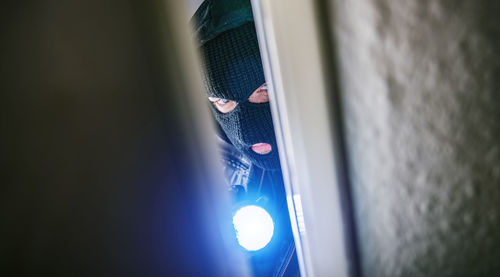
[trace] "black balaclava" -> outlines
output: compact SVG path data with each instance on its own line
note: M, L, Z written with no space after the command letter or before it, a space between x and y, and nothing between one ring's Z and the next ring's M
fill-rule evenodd
M231 100L238 103L235 109L228 113L221 113L212 105L212 110L216 120L232 145L245 155L253 164L265 169L279 169L279 159L269 103L252 103L248 101L249 96L258 88L265 83L265 79L262 66L256 33L253 21L247 20L239 23L235 27L224 31L201 42L200 48L203 60L203 70L204 82L208 92L208 96ZM269 143L273 149L270 153L263 155L254 152L250 147L257 143ZM205 20L205 26L211 24L210 20Z

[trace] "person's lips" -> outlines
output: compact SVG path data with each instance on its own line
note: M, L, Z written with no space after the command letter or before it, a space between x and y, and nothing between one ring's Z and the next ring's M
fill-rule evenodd
M270 144L266 143L257 143L253 145L252 145L251 149L255 152L262 155L267 154L272 151L272 148Z

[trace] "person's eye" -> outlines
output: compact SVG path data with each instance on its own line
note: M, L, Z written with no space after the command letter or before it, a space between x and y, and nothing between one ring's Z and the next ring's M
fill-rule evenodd
M248 99L250 103L265 103L269 102L268 89L268 87L266 83L263 84L263 85L258 88L252 93Z
M214 105L216 109L222 113L228 113L235 109L236 105L237 107L237 102L226 99L212 97L208 97L209 101Z

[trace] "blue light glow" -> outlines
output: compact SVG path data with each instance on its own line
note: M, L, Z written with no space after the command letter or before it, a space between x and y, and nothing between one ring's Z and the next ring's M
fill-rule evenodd
M272 219L268 212L266 212L263 208L253 205L240 208L235 214L233 218L233 223L238 241L241 246L250 251L254 251L264 248L270 241L274 232L274 224Z

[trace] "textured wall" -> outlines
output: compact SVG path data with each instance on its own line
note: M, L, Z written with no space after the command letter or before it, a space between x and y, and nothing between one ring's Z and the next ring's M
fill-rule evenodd
M500 15L500 2L460 0L446 1L415 0L395 1L331 0L332 15L331 19L336 42L349 162L355 205L363 275L368 276L500 276Z

